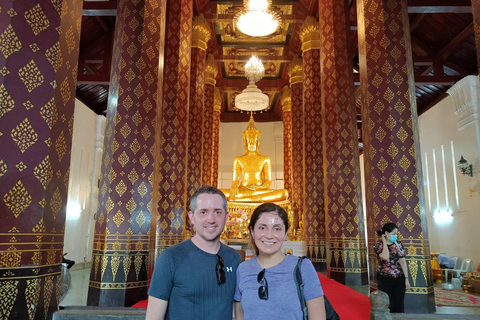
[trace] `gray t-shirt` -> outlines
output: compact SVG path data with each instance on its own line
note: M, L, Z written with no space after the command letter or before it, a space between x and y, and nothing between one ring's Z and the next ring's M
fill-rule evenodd
M271 268L266 269L265 274L268 284L268 300L261 300L258 296L258 291L260 284L257 280L258 273L263 269L258 263L257 256L240 264L237 270L237 284L234 299L236 301L241 301L242 308L244 313L244 320L260 319L265 320L296 320L294 319L303 320L303 315L300 304L294 278L294 270L299 258L291 255L286 255L285 259L277 265ZM306 259L302 261L301 271L304 288L304 293L306 301L323 296L323 291L317 274L310 260Z
M200 249L189 239L163 251L156 261L149 291L149 295L169 302L165 319L179 320L204 319L232 319L232 312L233 296L235 288L237 267L241 261L240 256L237 251L221 243L218 254L223 258L226 277L226 282L219 285L217 281L215 269L217 261L216 255L205 252Z

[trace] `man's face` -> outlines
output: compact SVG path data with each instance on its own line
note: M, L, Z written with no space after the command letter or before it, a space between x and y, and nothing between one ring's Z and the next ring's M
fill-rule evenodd
M225 211L223 205L223 200L221 196L217 194L201 194L197 196L195 212L190 211L188 214L190 220L195 227L196 233L199 237L206 241L217 241L225 226L226 220L228 215Z

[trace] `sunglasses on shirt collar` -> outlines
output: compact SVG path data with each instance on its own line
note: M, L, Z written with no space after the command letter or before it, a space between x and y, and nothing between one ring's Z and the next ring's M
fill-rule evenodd
M226 279L225 270L223 269L224 267L224 263L223 259L220 255L216 254L216 257L217 261L215 270L217 279L217 284L220 284L218 285L225 283Z
M258 290L258 295L261 300L268 300L268 283L266 278L265 277L265 269L264 269L258 274L257 279L257 280L261 285Z

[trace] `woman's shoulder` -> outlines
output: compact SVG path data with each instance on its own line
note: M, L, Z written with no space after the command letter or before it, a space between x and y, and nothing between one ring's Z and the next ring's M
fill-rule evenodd
M241 272L247 270L254 269L257 264L257 258L255 257L252 258L244 261L240 263L240 264L238 267L239 272Z

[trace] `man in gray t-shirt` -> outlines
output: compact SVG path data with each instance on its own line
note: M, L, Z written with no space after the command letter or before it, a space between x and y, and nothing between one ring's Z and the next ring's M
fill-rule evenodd
M187 215L195 228L196 234L192 238L165 250L157 259L154 270L150 287L146 320L155 320L172 319L176 320L189 319L231 319L232 315L233 298L236 282L236 270L241 260L240 255L233 249L223 244L219 240L227 219L227 201L224 194L215 187L205 186L196 191L190 202L191 211Z

